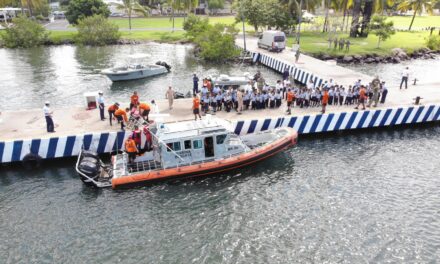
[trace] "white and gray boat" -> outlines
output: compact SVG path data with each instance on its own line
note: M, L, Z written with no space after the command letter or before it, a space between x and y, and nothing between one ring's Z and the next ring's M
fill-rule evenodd
M100 72L107 76L110 80L114 82L119 81L125 81L132 80L141 79L162 74L170 72L171 67L165 62L158 61L156 64L143 64L138 61L144 59L149 56L146 54L134 54L129 56L130 61L127 65L123 66L105 69Z

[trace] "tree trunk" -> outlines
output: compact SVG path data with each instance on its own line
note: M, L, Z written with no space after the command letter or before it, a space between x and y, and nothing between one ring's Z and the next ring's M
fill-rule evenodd
M360 36L363 37L368 37L368 29L371 18L371 17L373 10L373 1L371 0L367 0L365 3L364 9L363 12L363 18L361 26L361 31Z
M378 38L378 42L377 47L378 49L380 45L380 38Z
M29 0L27 0L27 7L29 12L29 16L32 17L33 15L31 1Z
M174 8L172 8L172 32L174 32L175 28L175 21L174 12Z
M127 10L130 12L128 12L129 20L129 29L131 32L132 27L131 20L131 10Z
M347 1L349 0L344 0L343 3L344 7L343 12L343 20L342 24L341 31L344 31L345 21L347 13Z
M323 31L321 32L325 32L327 31L328 21L329 10L330 0L328 0L327 3L326 12L325 19L323 27Z
M417 12L419 8L419 1L418 3L415 10L414 9L414 13L409 27L409 31L411 31L412 26Z
M352 13L353 11L352 17L352 21L350 31L350 37L354 37L354 38L358 36L359 22L361 7L361 0L354 0L354 3Z

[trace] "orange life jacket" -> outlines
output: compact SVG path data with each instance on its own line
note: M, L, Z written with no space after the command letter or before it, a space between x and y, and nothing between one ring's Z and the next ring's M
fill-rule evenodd
M198 109L200 106L200 100L198 98L194 98L193 101L193 109Z
M108 108L108 111L116 111L118 108L118 106L114 104L112 106L111 104Z
M139 108L143 110L150 110L150 106L148 104L144 103L140 103Z
M322 102L323 104L327 104L328 103L329 95L327 91L325 91L322 98Z
M288 93L287 91L287 100L288 102L292 102L294 100L294 96L293 92L289 91Z
M139 100L139 96L137 95L132 95L131 98L131 103L136 105L137 104Z
M137 152L136 144L134 140L132 139L127 139L125 142L125 148L126 152Z
M127 119L127 115L125 111L126 110L121 109L117 109L114 114L116 116L121 116L125 119L123 120L127 122L128 118Z

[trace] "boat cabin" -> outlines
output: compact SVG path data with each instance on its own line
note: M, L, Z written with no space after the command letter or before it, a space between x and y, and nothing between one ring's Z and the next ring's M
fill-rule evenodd
M163 124L158 127L156 134L160 147L155 150L154 157L159 156L163 167L166 168L197 163L210 161L236 155L244 152L247 148L236 134L233 133L229 123L225 121L217 119L206 119L198 121L191 121Z

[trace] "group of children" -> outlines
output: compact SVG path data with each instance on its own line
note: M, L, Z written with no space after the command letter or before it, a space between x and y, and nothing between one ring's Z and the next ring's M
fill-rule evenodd
M294 86L290 84L289 78L282 80L278 80L274 88L264 83L262 86L260 82L251 81L243 88L230 87L223 89L218 86L213 87L204 85L199 93L201 109L204 113L215 112L224 110L227 112L234 110L240 113L245 110L250 110L271 109L278 108L282 105L282 101L288 99L288 91L292 92L291 97L290 107L297 107L301 108L314 107L322 107L324 93L326 90L328 97L326 101L326 105L356 105L360 102L361 92L361 86L365 88L365 100L371 100L373 96L373 91L370 85L361 85L361 79L346 89L344 86L335 84L331 78L329 82L325 82L317 88L312 80L305 87ZM384 103L388 92L383 81L379 93L380 103Z

